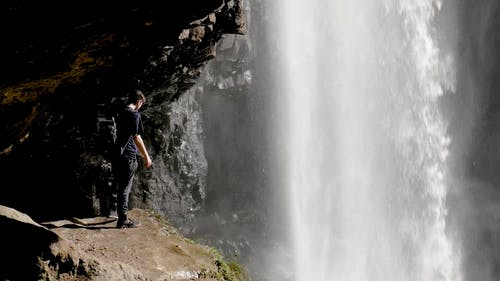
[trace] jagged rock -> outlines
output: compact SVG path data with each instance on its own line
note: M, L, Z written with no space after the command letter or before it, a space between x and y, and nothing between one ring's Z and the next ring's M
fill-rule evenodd
M16 3L4 0L0 7L0 30L4 36L0 54L0 75L0 117L3 121L0 127L0 168L4 182L16 182L15 186L5 185L0 192L0 204L14 206L37 219L54 219L63 217L60 210L66 210L64 216L85 216L101 214L106 211L105 198L112 180L105 149L99 138L99 123L109 117L107 111L119 102L127 89L138 87L147 95L148 103L142 112L146 130L145 141L154 159L153 170L139 172L133 190L131 206L149 207L174 220L183 220L200 207L205 193L206 162L201 143L201 127L197 105L195 88L201 67L216 55L214 46L224 33L241 33L245 24L240 1L228 0L178 0L172 2L129 4L101 3L92 6L92 1L82 6L52 3Z

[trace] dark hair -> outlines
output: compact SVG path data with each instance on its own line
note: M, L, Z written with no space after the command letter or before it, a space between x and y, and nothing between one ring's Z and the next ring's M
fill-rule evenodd
M134 103L134 104L140 100L142 100L144 104L146 102L146 98L143 93L139 90L138 89L134 89L128 93L128 99L127 103L129 104Z

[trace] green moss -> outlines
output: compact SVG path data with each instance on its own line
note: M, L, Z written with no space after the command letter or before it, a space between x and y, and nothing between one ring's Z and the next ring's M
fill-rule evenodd
M213 269L209 269L205 268L200 270L199 274L200 278L214 278L220 281L249 281L244 269L241 265L234 261L226 261L220 252L214 248L208 248L208 252L213 256L214 260L213 261L217 271L214 272ZM184 242L192 244L197 244L195 241L178 234L177 232L163 216L151 210L147 211L151 214L154 219L158 221L161 225L167 229L167 235L175 235Z
M236 262L232 261L228 263L219 252L215 249L211 247L210 252L215 258L215 264L218 270L215 277L217 280L224 281L249 281L249 280L244 271L243 267Z

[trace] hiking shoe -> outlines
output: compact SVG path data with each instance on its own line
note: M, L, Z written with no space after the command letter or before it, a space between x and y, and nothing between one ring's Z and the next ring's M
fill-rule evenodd
M118 216L117 211L110 211L107 217L112 219L116 219L114 220L118 219Z
M136 222L129 219L124 220L126 221L120 221L120 219L117 223L116 228L134 228L140 226L141 224L140 222Z

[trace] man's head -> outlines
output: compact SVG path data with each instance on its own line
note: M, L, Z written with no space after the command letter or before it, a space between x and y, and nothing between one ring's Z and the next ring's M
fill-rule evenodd
M140 90L134 89L128 95L128 99L127 103L136 105L137 109L139 109L146 101L146 99L144 95Z

